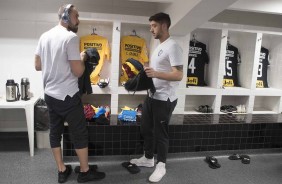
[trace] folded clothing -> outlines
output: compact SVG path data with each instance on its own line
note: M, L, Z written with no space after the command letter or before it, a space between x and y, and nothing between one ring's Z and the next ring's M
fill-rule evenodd
M133 122L131 121L136 121L136 119L137 111L131 110L122 110L122 111L118 116L118 120L125 121L129 121Z

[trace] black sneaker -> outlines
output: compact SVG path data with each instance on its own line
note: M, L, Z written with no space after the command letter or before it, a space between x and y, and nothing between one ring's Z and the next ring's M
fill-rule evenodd
M89 169L92 170L97 170L98 168L98 166L96 165L89 165ZM79 173L80 171L80 166L76 166L74 170L76 172L74 173Z
M71 165L67 165L65 166L66 168L67 169L63 172L58 172L58 182L60 183L64 183L68 180L67 179L71 173L72 172L72 168Z
M100 180L104 178L105 178L105 173L103 172L98 172L97 170L93 170L89 169L87 172L79 172L77 180L78 183L82 183L90 181L99 180Z
M227 111L230 112L236 112L237 110L238 109L234 106L232 105L228 105L230 106L227 106Z

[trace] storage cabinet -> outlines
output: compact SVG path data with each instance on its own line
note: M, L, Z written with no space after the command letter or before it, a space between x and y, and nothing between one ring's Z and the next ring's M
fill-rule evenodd
M149 25L147 21L142 24L142 20L140 23L140 17L135 18L134 16L124 16L127 21L121 22L118 17L109 17L105 20L100 17L93 18L93 20L88 18L81 18L81 22L80 27L78 34L79 36L83 36L91 34L96 34L104 37L108 39L111 50L111 59L105 61L103 66L101 72L100 78L110 78L109 86L102 88L96 85L92 85L93 94L87 95L83 95L83 103L89 103L95 106L102 105L110 105L112 114L118 114L123 106L128 106L132 108L136 108L140 103L142 103L146 95L146 91L142 92L136 92L133 97L133 94L126 91L119 81L119 78L121 74L120 53L120 41L122 36L131 35L135 35L143 38L146 40L147 48L150 48L150 42L151 34L149 31ZM88 16L95 16L93 15L85 15Z
M236 107L236 106L241 105L245 105L246 109L246 113L250 113L248 112L249 100L249 96L237 95L238 96L230 95L223 95L221 101L221 106L226 105L232 105Z
M268 68L268 83L270 88L282 89L282 82L281 84L282 75L281 71L282 67L282 51L281 53L282 47L282 35L267 34L263 34L262 37L262 46L266 47L265 48L269 49L269 60L270 64Z
M220 26L210 23L189 33L185 36L172 36L179 44L182 47L184 55L184 77L177 91L179 99L174 114L197 114L196 108L201 105L208 105L212 107L214 113L220 113L220 107L223 105L245 105L246 109L246 113L282 113L281 99L282 93L282 72L282 55L281 51L282 47L282 34L278 32L268 32L263 28L251 29L239 27ZM92 86L94 95L83 96L83 101L88 103L100 105L107 104L111 106L111 114L118 114L123 106L127 106L134 108L143 101L147 94L146 91L138 92L134 94L127 92L119 82L119 78L121 74L120 53L120 41L123 36L136 34L146 40L149 57L159 42L151 37L149 23L147 17L130 16L102 18L98 16L90 15L91 19L87 18L81 18L81 25L78 35L82 36L93 33L93 28L95 33L108 38L111 49L111 57L110 61L106 61L101 74L101 78L110 78L109 86L105 88L100 88L95 85ZM206 44L209 57L209 63L205 67L205 81L208 85L204 87L191 86L186 87L186 81L188 62L189 42L192 37L201 42ZM225 67L226 47L228 42L238 48L241 58L241 64L238 65L238 79L241 87L223 87L223 78L225 71ZM260 50L262 46L269 49L270 61L270 65L268 69L268 81L270 88L256 88L256 83L258 72L260 54Z
M84 95L82 99L82 101L84 104L89 103L94 106L96 107L101 106L106 106L111 105L111 98L112 98L111 94L97 94L93 95Z
M256 44L260 43L256 41L257 35L256 33L241 32L235 31L228 31L228 33L229 43L234 46L238 48L240 54L241 62L238 66L238 81L242 88L245 88L250 89L254 88L252 78L253 80L253 72L255 60L256 48Z
M109 43L110 47L112 45L113 29L113 22L95 21L86 20L82 20L80 25L79 27L78 36L80 37L92 34L93 35L98 35L103 37L107 39ZM103 66L100 73L100 78L103 79L111 78L112 77L111 74L112 74L111 69L111 64L112 64L111 60L106 59L104 62Z
M215 109L216 95L186 95L185 102L185 106L184 113L187 114L192 114L190 113L197 114L202 112L198 112L197 109L200 105L207 105L211 107L213 109Z
M128 106L134 109L137 108L138 105L143 103L144 99L146 96L147 95L139 94L131 95L125 94L121 94L123 95L118 95L118 113L122 112L121 111L121 108L125 107L123 106Z
M196 113L194 107L199 105L212 104L214 109L214 113L220 113L220 107L224 105L234 105L232 106L242 105L246 105L246 113L254 113L258 114L271 113L281 113L281 97L282 93L281 88L281 77L282 57L281 53L282 39L281 33L277 32L263 31L258 28L256 30L242 29L242 27L234 27L223 26L221 27L215 24L206 24L206 25L192 32L191 35L196 35L197 40L202 42L207 45L210 62L206 67L206 78L205 80L208 85L207 87L188 87L187 90L182 92L186 94L184 113ZM226 46L228 42L238 48L241 58L241 64L238 65L238 79L241 87L223 87L222 82L225 66ZM262 46L269 49L270 61L270 65L268 69L268 81L270 88L256 88L256 84L258 72L260 54L260 50Z
M280 101L281 97L279 96L256 96L255 99L255 101L253 109L253 113L258 114L258 113L265 114L271 114L280 113L279 111L279 107L281 102Z
M207 83L207 87L215 88L219 88L222 84L222 81L219 80L219 76L223 76L223 74L219 69L224 67L219 67L220 65L220 61L223 59L224 55L224 51L222 51L224 48L224 43L227 43L223 41L222 41L224 37L224 33L222 30L208 29L197 29L191 33L191 39L194 38L198 41L203 43L206 45L207 51L209 58L209 64L205 64L205 82ZM185 46L185 47L189 47L189 43L188 42ZM184 61L187 63L188 59ZM186 78L187 74L185 74Z

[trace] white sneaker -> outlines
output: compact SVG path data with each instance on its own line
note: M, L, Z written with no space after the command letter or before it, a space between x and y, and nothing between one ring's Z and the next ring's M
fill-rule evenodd
M149 181L152 182L159 182L166 173L165 163L161 162L159 162L156 166L156 168L152 174L149 178Z
M242 113L246 113L246 106L244 105L242 105L241 108Z
M149 167L154 167L154 158L150 159L147 159L144 154L141 158L137 159L132 159L131 158L130 163L135 164L138 166Z
M237 113L242 113L242 107L243 106L239 105L235 108L237 108Z

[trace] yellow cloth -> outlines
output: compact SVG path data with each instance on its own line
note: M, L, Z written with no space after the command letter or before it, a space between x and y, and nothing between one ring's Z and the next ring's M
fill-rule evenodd
M124 106L124 107L120 109L125 110L133 110L133 111L135 110L127 106Z
M96 48L100 56L99 64L97 65L93 71L90 76L90 80L92 84L97 84L100 78L100 73L102 69L104 62L105 59L110 60L110 47L107 38L97 35L88 35L80 38L80 50L83 51L87 49L88 48Z
M121 38L121 42L120 49L121 47L120 53L121 59L121 63L125 63L128 58L132 58L139 61L143 64L149 61L147 48L145 39L142 38L137 36L124 36Z
M92 109L94 110L95 114L98 112L99 108L94 107L96 106L91 105Z
M126 63L130 68L132 72L136 75L140 72L134 67L135 66L130 63L130 62L126 62Z
M123 84L128 81L129 77L128 79L128 76L123 67L122 68L120 79L120 83Z

